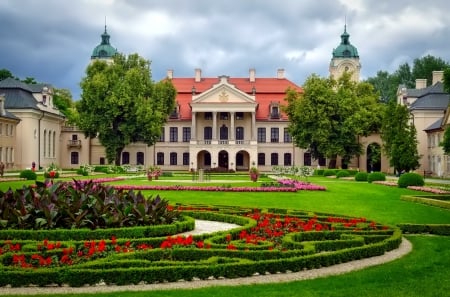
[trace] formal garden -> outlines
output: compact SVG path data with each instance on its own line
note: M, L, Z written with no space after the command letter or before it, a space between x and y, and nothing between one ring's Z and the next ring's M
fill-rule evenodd
M223 296L233 294L255 296L314 296L444 296L450 288L450 248L450 195L446 183L424 183L423 178L413 175L394 179L379 173L363 173L350 170L318 170L275 168L272 172L260 173L256 181L246 173L210 173L207 179L200 180L193 172L163 172L157 168L83 168L74 173L53 167L34 175L28 172L6 178L0 184L0 295L8 295L8 288L20 287L53 286L90 288L114 285L125 286L162 283L182 284L178 289L151 292L152 296ZM209 287L197 289L183 289L183 285L203 281L285 274L325 267L384 254L399 247L403 237L413 244L412 252L397 260L346 274L309 280L272 284ZM199 220L233 224L235 228L209 233L187 235ZM149 292L121 292L120 296L146 296ZM117 297L117 292L100 293Z

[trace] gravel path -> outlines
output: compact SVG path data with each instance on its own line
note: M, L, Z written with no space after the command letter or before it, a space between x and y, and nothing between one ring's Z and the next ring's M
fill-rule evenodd
M137 291L167 290L178 289L190 289L217 286L233 286L257 284L287 282L305 280L342 274L349 272L363 269L369 267L382 264L399 258L409 253L412 249L412 244L404 238L398 249L388 252L383 255L349 262L322 268L290 273L285 273L262 275L256 275L251 277L230 279L216 279L206 280L180 281L172 283L165 283L134 285L120 286L112 286L102 285L79 287L32 287L16 288L4 287L0 288L0 295L21 295L44 294L44 295L57 294L87 293L104 292ZM215 222L196 220L196 228L191 231L184 234L196 234L207 233L226 230L236 227L237 225Z

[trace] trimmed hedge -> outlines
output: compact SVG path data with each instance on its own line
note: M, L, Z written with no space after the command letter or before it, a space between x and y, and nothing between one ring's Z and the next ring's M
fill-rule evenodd
M347 170L339 170L336 174L336 178L348 177L350 176L350 172Z
M374 181L385 181L386 179L386 177L384 173L380 172L372 172L368 175L367 180L370 184L371 183Z
M29 169L25 170L24 170L20 172L20 178L24 178L28 180L36 180L37 178L37 174L33 171Z
M441 235L449 236L450 234L450 224L398 224L399 228L405 233L418 234L424 234L422 233Z
M368 173L366 172L358 172L355 176L355 181L367 181L368 179Z
M282 242L280 249L272 249L274 243L263 240L258 244L247 243L240 237L244 231L254 230L259 216L266 214L266 210L253 210L229 207L229 206L201 207L185 210L184 217L231 222L241 226L231 230L193 236L193 240L212 244L210 248L200 248L193 246L174 246L170 248L157 248L158 244L164 241L166 237L152 238L147 235L140 238L131 238L139 232L128 228L126 237L118 239L116 244L151 243L154 248L131 252L112 253L71 265L48 268L25 269L12 266L12 253L0 254L0 286L10 285L14 287L29 285L46 286L51 284L75 286L94 285L102 281L108 284L124 285L129 284L164 282L175 282L181 280L248 277L256 274L292 272L329 266L358 259L381 255L390 250L397 248L401 244L402 236L400 228L383 226L364 219L357 219L343 216L335 217L319 214L287 210L282 215L273 214L272 218L282 221L289 215L287 223L297 220L309 228L307 232L288 233L279 238ZM36 252L35 242L29 240L13 241L22 244L22 254L29 258ZM61 243L61 248L47 251L51 255L61 254L61 250L82 243L72 240ZM236 249L228 249L229 244L235 245ZM295 212L301 216L295 217ZM0 241L0 246L6 243ZM87 240L88 245L93 243Z
M398 186L401 188L405 188L409 186L423 186L424 184L424 178L420 175L416 173L411 173L405 173L400 176L398 180Z

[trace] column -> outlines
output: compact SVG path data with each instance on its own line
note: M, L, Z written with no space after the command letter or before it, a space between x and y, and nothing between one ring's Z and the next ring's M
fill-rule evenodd
M252 131L251 140L256 140L257 131L256 126L256 117L255 112L252 112Z
M192 112L192 116L191 131L191 140L197 140L196 137L196 112Z
M217 140L217 112L213 112L213 121L212 134L212 138L213 140Z
M235 140L235 112L230 112L230 140Z

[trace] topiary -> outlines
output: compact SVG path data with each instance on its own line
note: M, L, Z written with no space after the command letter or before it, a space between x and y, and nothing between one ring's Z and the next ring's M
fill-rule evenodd
M385 181L386 179L386 177L384 173L380 172L373 172L368 175L367 180L370 184L371 183L374 181Z
M25 170L24 170L20 172L20 178L24 178L28 180L36 180L37 178L37 174L33 171L29 169Z
M324 169L323 176L332 176L336 175L336 170L334 169L326 169L325 171Z
M350 176L350 172L347 170L341 170L336 173L336 178L348 177Z
M422 186L424 185L424 181L423 177L419 174L415 173L405 173L400 176L398 180L398 186L401 188L405 188L409 186Z
M366 172L360 172L356 173L355 177L355 181L367 181L368 179L368 173Z

